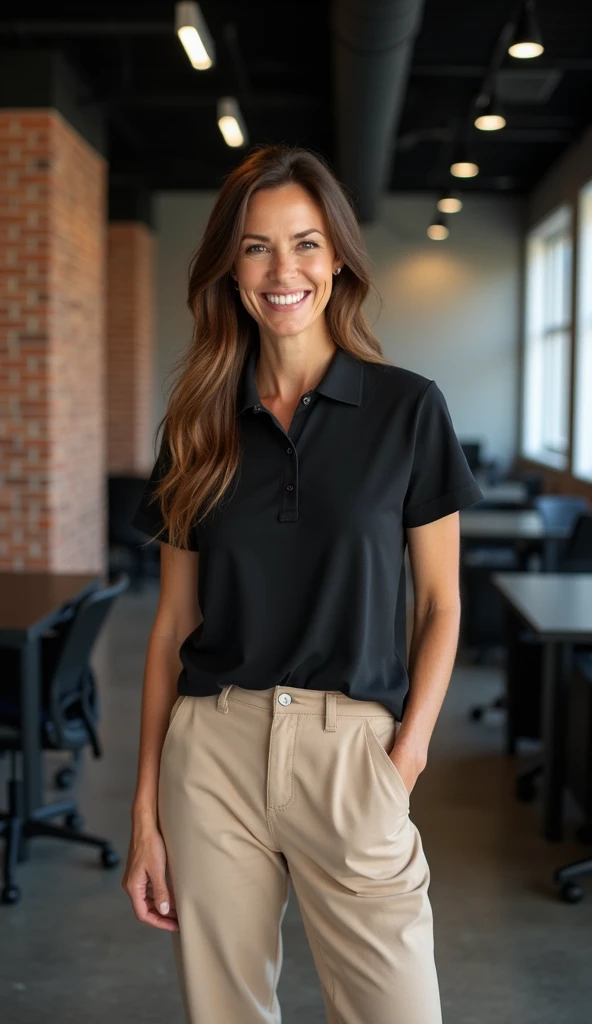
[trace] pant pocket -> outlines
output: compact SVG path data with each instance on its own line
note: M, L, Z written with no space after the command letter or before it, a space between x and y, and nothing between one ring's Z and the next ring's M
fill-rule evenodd
M187 695L180 695L175 701L172 707L169 717L169 724L165 736L162 748L161 756L169 742L175 727L178 727L181 709L183 705L187 700Z
M364 719L364 726L370 753L374 763L387 770L400 798L409 806L410 800L410 794L400 773L390 757L389 752L394 746L396 735L396 722L394 718L392 720L386 717L378 717L374 719Z

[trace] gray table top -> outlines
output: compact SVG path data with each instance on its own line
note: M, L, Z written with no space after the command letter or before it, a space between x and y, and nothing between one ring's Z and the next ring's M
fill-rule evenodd
M537 510L480 510L477 508L460 511L460 528L462 537L470 538L519 540L524 539L543 539L547 537L555 537L562 538L567 536L569 531L563 528L550 530L546 529L543 518Z
M543 640L562 640L585 643L592 642L592 573L542 573L520 572L497 572L491 574L491 580L510 604Z

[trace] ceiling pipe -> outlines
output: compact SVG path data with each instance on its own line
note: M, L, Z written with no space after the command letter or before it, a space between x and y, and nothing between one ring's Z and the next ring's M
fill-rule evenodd
M395 146L395 137L405 93L415 39L421 24L424 0L333 0L332 11L333 55L335 99L337 171L342 181L352 191L361 222L369 222L375 218L377 202L386 186Z

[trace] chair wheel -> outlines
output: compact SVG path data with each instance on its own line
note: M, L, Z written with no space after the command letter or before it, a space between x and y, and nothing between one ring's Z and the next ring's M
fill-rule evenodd
M523 778L519 777L516 781L515 788L515 794L517 799L522 802L529 803L534 801L537 795L537 790L532 778Z
M584 890L579 884L570 881L562 884L560 890L560 898L565 902L574 904L580 902L584 896Z
M483 708L479 707L475 707L470 711L469 716L470 720L475 721L480 721L483 717Z
M74 783L76 779L76 773L74 769L70 767L64 767L56 772L54 778L55 784L58 789L65 790L70 788Z
M7 904L15 904L19 902L21 897L21 891L16 885L5 885L2 890L1 899L2 903Z
M115 868L119 864L121 859L120 856L113 847L104 847L101 852L101 862L103 867L107 869Z
M70 828L80 831L84 828L85 820L81 814L77 812L72 812L65 816L65 825Z

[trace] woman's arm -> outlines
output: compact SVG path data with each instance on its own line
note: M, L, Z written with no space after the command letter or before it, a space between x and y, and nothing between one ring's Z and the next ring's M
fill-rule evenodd
M449 685L458 645L461 609L459 579L460 536L459 513L455 512L430 523L407 530L408 548L413 577L414 595L413 629L408 660L410 687L402 723L391 756L411 791L427 760L429 743Z
M182 667L178 653L181 644L202 620L197 598L199 553L173 547L165 542L161 546L161 573L159 602L149 639L145 663L136 790L132 806L132 836L123 886L130 897L137 917L144 922L171 929L176 926L175 920L164 920L173 903L165 879L166 858L158 827L157 799L160 759L171 710L177 696L176 684Z

